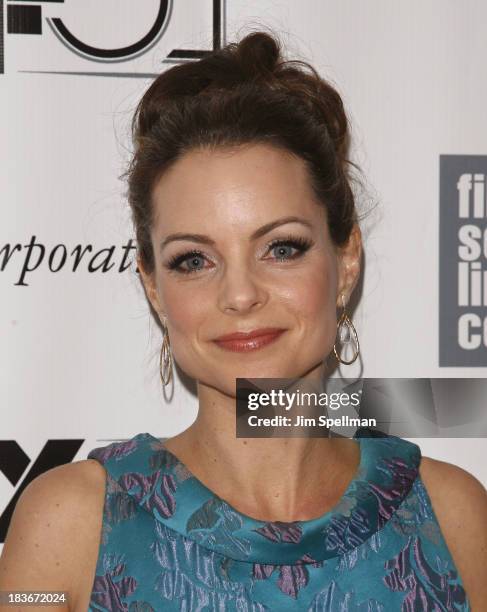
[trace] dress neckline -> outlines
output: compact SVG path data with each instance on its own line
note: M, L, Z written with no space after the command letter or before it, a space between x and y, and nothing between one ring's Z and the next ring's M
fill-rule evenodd
M127 441L92 451L89 455L103 462L111 479L111 486L128 495L155 519L157 527L161 529L168 527L185 537L216 553L231 559L268 565L319 563L326 559L343 555L359 546L385 525L408 494L418 474L421 455L419 446L401 438L366 428L358 428L353 437L360 444L360 462L355 474L337 504L317 518L287 522L258 520L237 510L202 483L179 459L164 446L164 438L158 438L149 433L140 433Z
M174 512L167 518L157 510L157 504L149 505L155 517L162 520L185 536L214 551L235 559L268 564L283 564L310 563L341 555L355 548L384 526L409 492L418 473L420 455L419 446L394 436L381 435L367 428L359 428L352 437L360 444L360 462L355 474L337 504L317 518L290 522L258 520L239 511L217 495L190 472L186 465L164 446L164 440L147 433L143 434L156 454L153 458L160 466L161 492L171 491L174 498Z
M238 510L228 502L222 498L206 485L188 468L186 464L170 451L165 445L166 438L157 438L148 433L149 438L151 438L160 445L160 450L166 453L172 462L193 479L199 492L203 493L205 497L209 494L220 503L225 504L233 512L249 522L252 522L255 526L270 523L271 521L260 520ZM365 459L365 455L361 441L364 438L356 438L351 438L358 444L360 454L359 463L341 499L350 493L353 487L353 482L362 477L366 472ZM333 512L340 504L341 500L328 511L313 519L307 519L295 521L273 521L274 524L289 525L299 523L303 525L312 523L325 517Z

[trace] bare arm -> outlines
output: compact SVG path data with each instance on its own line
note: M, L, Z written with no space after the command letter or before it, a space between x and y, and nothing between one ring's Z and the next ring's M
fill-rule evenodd
M65 591L68 596L67 605L54 607L58 612L72 612L84 609L80 602L88 584L93 581L101 527L105 482L105 469L92 460L84 460L50 469L33 480L25 489L19 498L14 511L0 561L0 590L34 591L38 590ZM0 610L10 611L44 612L52 606L0 606Z
M429 458L423 457L420 468L420 474L429 495L442 532L466 591L473 612L480 612L486 608L487 594L487 490L473 475L459 467L449 463Z

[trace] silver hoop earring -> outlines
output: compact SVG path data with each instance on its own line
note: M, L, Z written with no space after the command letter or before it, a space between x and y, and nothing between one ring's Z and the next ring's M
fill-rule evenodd
M337 324L337 335L341 344L349 345L350 344L355 344L353 359L347 361L341 358L336 349L336 340L333 349L335 356L340 363L347 365L352 364L358 357L360 350L358 336L355 328L351 320L345 310L345 299L344 294L341 294L343 309L342 313Z
M173 363L172 354L170 346L169 336L167 327L163 321L162 325L163 331L163 341L160 354L160 375L162 383L164 387L168 385L172 378Z

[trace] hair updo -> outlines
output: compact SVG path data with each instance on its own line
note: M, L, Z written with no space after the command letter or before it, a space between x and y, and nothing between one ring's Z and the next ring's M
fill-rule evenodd
M254 32L246 36L238 43L231 43L197 61L177 65L160 74L151 84L137 105L132 122L134 152L126 172L128 187L127 195L135 229L138 254L144 270L150 275L154 270L155 262L150 233L153 221L152 191L159 177L184 154L195 148L209 148L257 143L268 143L287 150L303 159L308 170L312 188L317 200L326 208L330 235L336 247L345 244L357 219L354 197L348 174L348 164L358 167L346 158L349 141L349 125L340 95L310 64L299 60L285 60L281 54L281 44L278 38L266 32Z

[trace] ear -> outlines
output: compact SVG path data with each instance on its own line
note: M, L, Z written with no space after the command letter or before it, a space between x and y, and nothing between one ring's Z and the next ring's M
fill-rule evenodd
M144 268L139 255L137 258L137 265L142 283L147 297L154 310L155 310L161 319L165 317L164 309L158 294L155 279L155 273L148 274Z
M362 247L361 230L356 222L352 229L348 242L343 246L338 248L338 285L337 306L342 306L341 298L341 294L344 294L347 303L359 278L361 265Z

